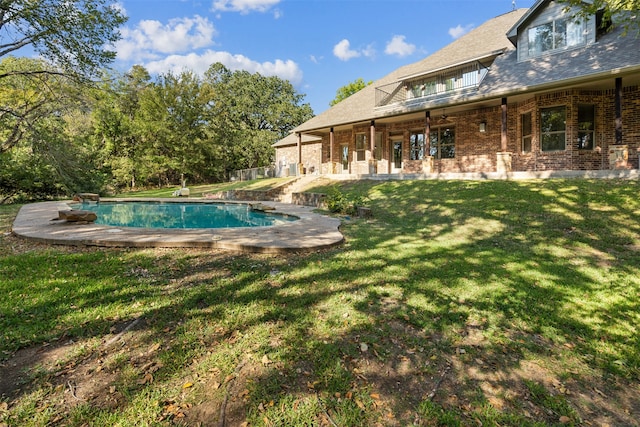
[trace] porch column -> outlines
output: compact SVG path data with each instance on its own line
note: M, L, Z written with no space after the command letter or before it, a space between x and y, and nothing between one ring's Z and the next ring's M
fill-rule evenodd
M428 174L433 173L434 169L434 158L430 154L430 140L431 124L431 120L430 111L425 111L425 139L424 141L425 145L424 149L425 151L425 155L423 161L423 173Z
M507 123L507 98L502 98L501 113L501 152L506 152L508 143L507 128L508 128Z
M622 78L619 77L615 79L615 144L620 146L623 142L622 116Z
M329 174L331 174L335 173L334 168L334 129L332 126L330 130L329 147Z
M626 169L628 165L628 145L623 144L623 131L622 108L622 101L623 93L622 78L619 77L615 79L615 145L609 147L609 165L610 169Z
M371 119L370 126L370 151L371 153L369 161L369 174L373 175L377 174L377 161L375 158L375 136L376 132L375 127L375 121Z
M298 132L297 135L297 142L298 160L297 165L298 163L298 176L302 175L303 174L302 153L302 134Z
M512 168L512 153L507 151L508 147L508 127L507 104L507 98L502 98L501 103L501 151L497 153L497 172L511 172Z

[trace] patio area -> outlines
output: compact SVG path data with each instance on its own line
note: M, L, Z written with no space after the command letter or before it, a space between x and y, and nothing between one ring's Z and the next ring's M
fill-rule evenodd
M45 243L82 246L127 247L181 247L223 249L246 252L279 253L310 251L331 247L343 243L344 237L339 230L340 220L315 213L311 207L272 202L261 202L261 204L275 208L273 212L296 216L298 220L274 226L262 227L195 229L156 229L108 226L91 223L77 223L58 220L59 211L69 209L70 200L34 203L22 206L13 224L12 231L17 236ZM180 199L184 202L201 203L215 203L199 199ZM135 199L152 202L164 200L153 198ZM116 201L119 199L101 199L105 201Z

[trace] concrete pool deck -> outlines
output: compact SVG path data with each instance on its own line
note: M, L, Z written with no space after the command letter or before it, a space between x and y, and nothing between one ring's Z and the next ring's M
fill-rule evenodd
M300 220L265 227L222 228L212 229L158 229L108 226L91 223L77 223L58 220L60 210L69 210L70 200L37 203L25 205L19 211L13 224L12 231L17 236L45 243L82 246L127 247L171 247L212 248L248 252L279 253L307 251L331 247L343 243L344 237L339 230L340 220L315 213L311 207L265 201L260 204L276 209L272 212L296 216ZM103 198L102 201L149 201L209 203L240 203L225 201L214 201L190 198L172 199L144 198L124 199Z

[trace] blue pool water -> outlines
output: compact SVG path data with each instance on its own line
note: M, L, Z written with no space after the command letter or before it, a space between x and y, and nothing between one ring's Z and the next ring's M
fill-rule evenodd
M248 204L200 203L176 202L102 202L96 203L70 204L73 209L89 210L96 212L97 217L96 224L126 227L155 228L172 228L176 229L193 228L223 228L271 226L298 219L295 217L252 210Z

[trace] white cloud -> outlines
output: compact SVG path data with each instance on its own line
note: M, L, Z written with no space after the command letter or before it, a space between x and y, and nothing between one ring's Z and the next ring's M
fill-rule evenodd
M449 29L448 33L452 38L456 39L469 32L474 26L473 24L470 24L463 27L463 26L459 25L455 27L453 27Z
M151 74L170 72L178 73L188 69L198 74L203 74L213 63L220 62L232 71L243 70L253 73L259 73L264 76L276 76L289 81L294 85L298 85L302 82L303 74L297 63L291 60L282 60L278 59L272 62L265 62L261 63L250 59L243 55L236 55L226 52L207 50L201 54L192 53L185 55L170 55L165 58L149 62L143 65Z
M401 57L407 56L412 54L416 51L416 46L405 41L405 35L395 35L387 44L385 50L385 54L390 55L395 55Z
M124 6L121 2L116 2L112 4L111 3L111 8L121 13L122 15L127 16L127 12Z
M126 60L141 60L158 57L158 55L176 53L207 47L213 45L213 38L216 33L214 26L208 19L196 15L192 18L178 18L172 19L165 25L155 20L141 20L135 28L125 28L121 31L122 39L115 44L119 59Z
M333 51L334 55L343 61L347 61L353 58L361 56L359 52L350 49L350 43L347 39L343 39L338 43L334 46Z
M333 54L338 58L343 61L347 61L354 58L361 57L359 56L371 57L375 56L375 50L372 45L370 45L360 51L351 49L350 43L348 39L343 39L333 47Z
M232 71L243 70L268 76L277 76L297 85L302 82L303 74L299 66L292 60L277 59L273 61L258 62L243 55L235 55L230 53L206 49L214 44L215 28L207 18L196 16L192 18L174 18L166 24L153 20L140 21L135 27L121 30L122 38L116 45L117 59L129 65L134 63L142 65L152 74L160 74L168 72L178 73L189 70L202 75L214 62L220 62Z
M371 58L375 56L376 52L375 48L374 47L372 43L371 45L369 45L361 51L362 55L366 57Z
M274 5L278 4L281 0L214 0L212 6L212 11L230 11L243 13L245 14L253 11L264 12L270 9Z

